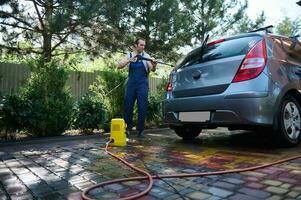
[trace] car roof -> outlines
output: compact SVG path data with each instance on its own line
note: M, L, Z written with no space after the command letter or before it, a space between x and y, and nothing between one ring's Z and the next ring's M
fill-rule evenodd
M240 34L224 38L226 40L236 39L244 37L257 36L265 37L269 37L285 39L296 41L300 43L300 41L296 39L293 39L293 38L281 35L274 34L268 33L264 31L260 31L258 32L253 32Z

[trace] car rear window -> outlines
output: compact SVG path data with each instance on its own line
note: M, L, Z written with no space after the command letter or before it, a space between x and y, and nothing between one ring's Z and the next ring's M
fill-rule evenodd
M227 39L223 42L212 45L206 46L203 51L203 55L201 47L198 48L189 53L183 60L184 61L180 62L179 67L185 67L196 64L213 60L230 57L234 56L243 55L247 54L250 49L259 41L263 38L260 36L251 36L247 37L243 37L239 38Z

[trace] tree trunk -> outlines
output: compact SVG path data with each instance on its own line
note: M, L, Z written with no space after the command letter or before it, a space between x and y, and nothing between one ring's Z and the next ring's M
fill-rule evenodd
M151 42L150 41L150 26L151 20L150 22L149 16L151 11L151 7L153 3L151 0L147 0L149 1L146 1L146 9L144 14L145 24L145 35L143 36L147 43Z
M52 14L53 12L53 2L51 1L49 1L45 7L45 18L44 27L45 25L43 32L43 58L45 62L47 62L51 61L52 54L51 53L52 46L51 42L52 38L52 31L50 26Z

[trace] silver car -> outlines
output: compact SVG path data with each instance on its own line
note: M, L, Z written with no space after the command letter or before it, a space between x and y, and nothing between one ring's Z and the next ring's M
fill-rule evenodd
M273 35L266 32L253 32L218 40L205 44L189 53L171 73L166 90L166 98L163 103L164 120L182 139L191 139L197 137L203 129L207 129L219 127L228 127L232 130L241 129L267 128L267 130L272 130L278 140L285 145L296 145L300 140L301 123L300 119L301 111L300 107L301 99L301 44L294 38Z

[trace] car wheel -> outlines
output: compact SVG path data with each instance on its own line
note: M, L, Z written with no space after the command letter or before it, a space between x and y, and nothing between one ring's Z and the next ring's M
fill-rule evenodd
M182 138L184 140L192 140L196 138L200 133L203 130L200 128L195 126L183 125L184 126L172 127L172 128L178 136Z
M281 104L280 109L278 113L278 120L276 134L277 132L278 139L281 144L287 146L292 146L297 144L300 140L301 134L300 135L301 127L301 110L299 104L295 98L291 96L286 96L283 100Z

